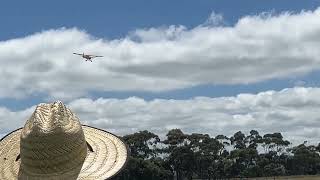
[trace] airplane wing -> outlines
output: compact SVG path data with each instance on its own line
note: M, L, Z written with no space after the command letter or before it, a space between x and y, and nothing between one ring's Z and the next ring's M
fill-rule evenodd
M73 54L78 55L83 55L78 53L73 53Z
M88 55L93 58L98 57L102 57L104 56L94 55Z

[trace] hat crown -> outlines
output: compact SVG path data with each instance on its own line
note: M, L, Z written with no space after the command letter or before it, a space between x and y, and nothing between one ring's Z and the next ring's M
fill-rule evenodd
M65 125L69 124L71 120L72 121L76 120L76 119L70 110L66 108L64 104L62 102L58 101L50 104L47 104L43 103L38 105L29 120L28 120L24 129L25 130L30 133L40 133L40 131L45 134L53 133L57 133L63 131L64 131Z
M21 136L20 150L21 162L25 174L51 174L60 173L64 171L69 171L70 169L77 168L83 163L87 153L87 147L83 131L80 123L77 117L61 102L59 101L48 104L43 103L38 105L32 116L27 121L22 131Z

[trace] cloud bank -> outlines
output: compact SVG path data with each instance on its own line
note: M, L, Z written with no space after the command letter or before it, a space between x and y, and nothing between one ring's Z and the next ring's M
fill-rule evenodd
M187 100L171 100L157 99L150 101L145 101L144 99L133 97L126 99L110 99L100 98L95 100L84 98L71 101L67 105L80 119L82 123L101 128L120 135L130 134L142 130L148 130L163 136L172 128L180 128L187 133L207 133L213 136L220 134L231 136L235 132L240 130L247 133L253 129L258 130L261 134L268 133L279 132L283 133L284 137L295 143L301 143L305 140L311 143L318 143L320 138L320 88L309 88L297 87L278 91L268 91L255 94L242 94L232 97L222 97L218 98L198 97ZM35 106L23 110L14 112L4 108L0 108L0 133L8 132L22 126L34 110Z
M313 11L304 11L297 14L283 13L279 15L269 15L264 14L242 17L234 26L224 26L222 15L212 14L205 23L191 29L181 25L146 29L137 29L121 39L100 39L76 28L48 30L25 37L0 42L0 60L2 64L7 64L0 67L0 97L20 98L36 94L48 94L49 98L71 99L84 96L93 91L164 91L194 86L204 84L245 84L259 82L270 79L292 77L320 69L320 20L320 8ZM80 57L73 55L73 52L84 52L106 56L92 63L82 61Z

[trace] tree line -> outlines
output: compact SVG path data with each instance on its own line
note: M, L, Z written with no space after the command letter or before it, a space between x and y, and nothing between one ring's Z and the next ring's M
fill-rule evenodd
M311 175L320 174L320 142L317 146L313 145L307 145L306 141L299 145L293 147L289 141L284 139L281 133L275 133L260 135L258 131L252 129L248 135L239 131L230 137L223 135L218 135L215 137L211 137L207 134L201 134L197 133L187 134L183 133L180 129L172 129L166 135L166 140L160 140L159 136L149 131L142 131L121 137L127 144L130 152L129 159L125 167L113 180L166 180L217 179L221 179L249 177L264 177L288 175Z

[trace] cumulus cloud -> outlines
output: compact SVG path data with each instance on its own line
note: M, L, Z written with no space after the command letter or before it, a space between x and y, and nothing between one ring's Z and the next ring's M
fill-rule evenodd
M267 15L247 16L239 19L237 23L231 26L222 26L223 16L213 13L205 23L191 29L181 25L135 30L123 38L110 40L93 37L88 33L77 28L49 30L41 32L22 38L0 41L0 61L5 65L0 67L0 97L23 97L37 93L47 93L50 98L70 99L84 96L91 91L162 91L188 87L203 84L243 84L259 82L269 79L292 77L320 69L319 51L320 43L320 8L313 11L304 11L297 14L283 13L279 15ZM74 51L103 55L104 57L92 63L82 61L80 57L73 55Z
M12 111L9 109L4 107L0 107L0 138L6 134L4 133L7 133L16 129L22 127L26 120L30 117L33 112L35 108L35 105L24 110L18 111Z
M258 130L261 134L277 132L283 133L284 137L295 143L301 143L305 140L311 143L318 143L320 136L320 125L319 121L320 117L320 88L311 88L298 87L279 91L268 91L255 94L241 94L231 97L221 97L217 98L201 97L185 100L173 100L157 99L150 101L135 97L124 99L110 99L100 98L95 100L84 98L71 101L67 105L80 119L82 123L105 129L117 134L122 135L136 132L140 130L148 130L163 136L172 128L180 128L187 133L207 133L213 136L220 134L230 136L237 131L241 130L246 133L253 129ZM31 114L35 107L34 106L22 111L14 112L4 108L0 109L0 133L8 132L22 126L25 121Z
M203 25L206 26L218 26L223 24L224 23L224 19L222 14L218 14L214 12L212 12L206 21Z

